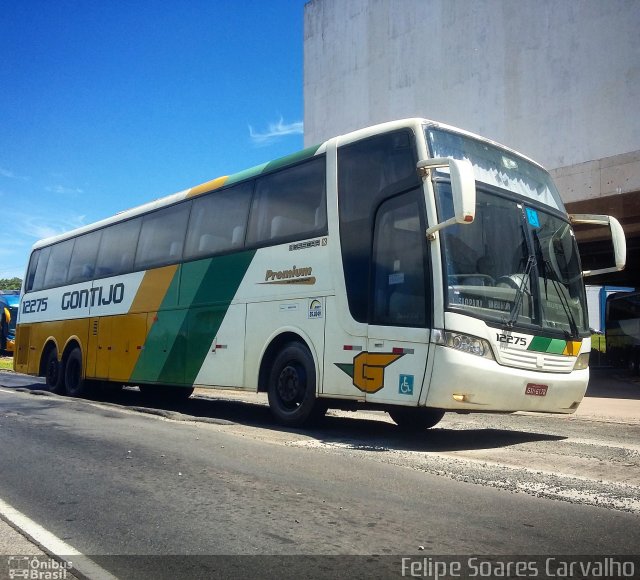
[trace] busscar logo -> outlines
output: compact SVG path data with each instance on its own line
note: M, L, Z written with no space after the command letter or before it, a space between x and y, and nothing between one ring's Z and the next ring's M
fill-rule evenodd
M260 284L300 284L311 285L315 284L316 279L312 274L312 267L305 267L299 268L294 265L291 269L279 270L267 270L265 274L265 280Z

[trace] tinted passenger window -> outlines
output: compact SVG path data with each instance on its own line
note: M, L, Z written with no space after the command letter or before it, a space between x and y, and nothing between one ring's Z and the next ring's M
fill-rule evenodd
M256 190L252 206L247 243L280 243L287 240L302 239L326 233L325 170L325 158L321 157L258 179L256 183Z
M24 291L28 292L34 289L34 283L35 277L40 255L42 250L36 250L31 256L28 269L27 274L24 285Z
M182 259L182 255L187 223L189 217L190 203L182 203L144 216L135 262L135 269L138 270L176 262Z
M77 238L74 247L69 268L69 273L67 283L72 284L87 281L93 278L95 270L95 263L99 245L102 234L102 231L98 231L83 235Z
M417 160L412 132L401 131L375 137L338 148L338 175L340 226L343 265L349 308L355 320L367 322L369 310L369 290L366 283L369 279L374 215L381 201L396 194L420 186L420 181L416 169Z
M34 280L32 290L41 290L44 286L44 280L47 267L48 261L51 251L51 247L46 247L39 251L39 255L36 267L35 268Z
M188 259L202 257L243 247L251 197L253 183L244 183L229 189L209 194L194 200L188 227L184 258Z
M141 225L141 217L107 227L103 232L97 259L95 277L108 277L132 271L138 238Z
M70 259L75 240L71 239L52 246L44 281L44 287L50 287L62 285L66 282Z

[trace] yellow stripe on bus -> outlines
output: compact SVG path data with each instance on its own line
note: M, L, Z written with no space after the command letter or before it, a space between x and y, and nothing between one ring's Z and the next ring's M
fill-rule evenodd
M223 186L227 180L229 176L223 176L194 187L190 189L187 194L187 198L193 197L219 188Z
M173 265L147 271L144 276L128 313L141 312L154 312L158 310L177 271L178 265Z
M566 346L562 354L566 356L578 356L582 343L581 341L567 341Z

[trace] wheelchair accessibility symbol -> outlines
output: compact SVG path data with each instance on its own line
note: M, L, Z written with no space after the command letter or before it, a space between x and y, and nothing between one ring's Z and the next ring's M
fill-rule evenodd
M413 395L414 375L407 375L401 374L399 378L399 393L403 395Z

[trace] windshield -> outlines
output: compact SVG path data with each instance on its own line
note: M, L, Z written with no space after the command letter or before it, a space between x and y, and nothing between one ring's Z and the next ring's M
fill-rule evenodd
M427 127L425 132L433 157L447 157L463 160L468 160L472 163L476 180L491 185L508 190L561 211L565 210L559 194L548 172L532 162L512 152L486 142L458 133Z
M477 317L507 326L532 327L576 336L587 333L586 301L574 234L569 224L560 218L494 193L478 190L475 221L471 224L457 225L441 230L448 308L452 310L464 311ZM440 220L453 215L450 184L443 181L436 184Z

